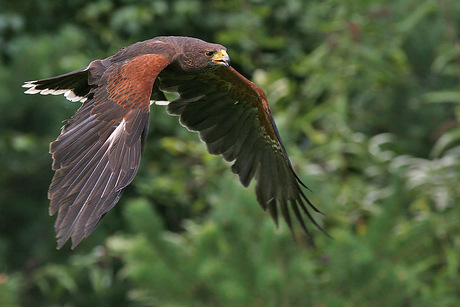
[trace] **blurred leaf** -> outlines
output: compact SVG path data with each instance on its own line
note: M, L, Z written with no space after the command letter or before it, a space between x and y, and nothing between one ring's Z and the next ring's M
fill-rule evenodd
M441 154L454 145L460 143L460 127L459 127L452 129L445 133L441 135L441 136L437 141L434 146L431 152L430 156L436 158L441 156Z
M425 94L425 98L428 102L433 103L460 103L460 93L457 91L442 91L440 92L433 92Z

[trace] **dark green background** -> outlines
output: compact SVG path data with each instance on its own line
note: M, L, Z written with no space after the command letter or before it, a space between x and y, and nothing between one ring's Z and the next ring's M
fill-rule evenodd
M267 1L214 0L146 1L66 0L2 1L0 7L0 306L456 306L460 305L460 125L460 0ZM47 191L52 175L48 143L57 137L62 121L70 117L80 105L62 97L23 95L22 82L48 77L84 67L92 60L112 55L123 46L160 35L188 35L227 46L234 67L265 90L284 142L299 175L313 191L307 195L326 214L314 216L334 238L330 240L312 227L319 248L312 249L298 230L299 243L294 243L284 222L277 230L271 218L258 207L252 186L245 190L220 157L210 156L196 134L188 132L160 106L152 106L151 128L139 173L117 206L108 214L95 232L72 252L68 244L60 251L55 250L54 217L48 217Z

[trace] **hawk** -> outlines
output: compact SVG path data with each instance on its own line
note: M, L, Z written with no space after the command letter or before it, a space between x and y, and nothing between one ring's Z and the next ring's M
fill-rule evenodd
M73 249L86 237L90 235L108 211L116 205L125 189L133 180L138 170L150 119L150 106L152 101L167 101L164 92L174 92L179 94L178 98L167 104L167 113L180 117L180 123L191 131L197 132L211 154L220 155L227 161L233 162L231 169L237 174L243 186L247 187L253 178L257 181L255 191L259 205L270 214L277 225L279 210L292 232L292 212L304 231L310 236L304 221L305 216L322 231L307 207L319 212L304 193L303 188L308 189L295 173L282 142L263 91L229 65L229 57L224 46L189 37L163 36L136 43L123 48L114 55L102 60L95 60L86 67L63 75L46 79L25 82L26 94L58 95L63 94L70 101L79 101L83 104L63 127L60 136L49 145L53 160L52 168L55 172L48 194L50 201L50 215L58 213L55 225L59 250L71 236Z

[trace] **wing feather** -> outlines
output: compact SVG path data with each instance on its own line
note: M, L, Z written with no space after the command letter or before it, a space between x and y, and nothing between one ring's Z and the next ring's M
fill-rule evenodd
M50 152L53 157L53 170L56 171L48 193L50 200L50 215L58 213L55 225L58 241L58 249L62 247L68 239L72 237L72 248L76 247L80 241L91 233L103 217L119 200L124 190L133 180L139 167L141 153L149 122L149 107L154 83L158 75L170 62L164 56L157 54L142 54L137 56L125 57L113 57L100 61L94 61L86 68L62 76L25 83L25 87L29 88L28 93L54 94L69 93L68 97L79 95L85 98L82 106L63 128L59 137L50 144Z
M205 142L210 153L222 155L225 160L233 162L232 171L238 175L242 184L247 187L254 177L256 181L256 194L258 202L263 209L269 211L274 221L278 225L278 208L291 231L293 227L291 218L290 209L304 231L309 235L303 216L307 217L315 225L322 230L310 213L306 205L310 206L313 210L318 211L306 196L302 189L307 187L294 172L286 151L281 141L263 91L238 73L232 67L220 67L211 72L196 74L191 77L177 78L167 72L160 73L160 90L175 90L180 94L179 98L169 104L166 109L170 114L180 116L180 123L192 131L197 131L201 139Z

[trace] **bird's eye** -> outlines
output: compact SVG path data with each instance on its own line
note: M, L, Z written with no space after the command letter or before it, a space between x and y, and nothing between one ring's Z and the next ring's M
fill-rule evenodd
M215 51L206 51L205 54L206 57L211 58L215 53Z

